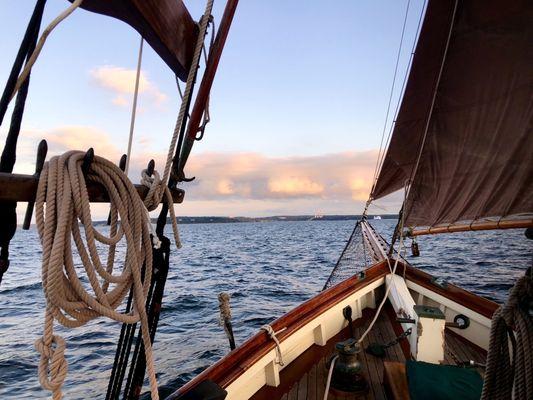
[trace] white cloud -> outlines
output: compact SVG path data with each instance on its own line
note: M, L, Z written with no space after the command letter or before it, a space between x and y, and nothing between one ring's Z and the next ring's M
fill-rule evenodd
M123 107L131 104L135 86L136 74L136 70L109 65L104 65L91 70L90 73L95 83L100 87L112 92L116 95L112 100L113 104ZM139 81L139 95L146 94L156 105L160 105L168 100L167 95L160 91L156 85L149 79L148 75L145 71L141 71Z
M249 215L336 213L357 213L361 211L368 196L372 181L377 151L346 152L305 157L270 157L257 153L226 153L216 152L192 154L186 169L186 176L197 176L195 181L181 185L186 191L185 203L176 207L178 215ZM62 126L46 131L36 130L22 131L16 172L33 173L37 143L42 138L47 139L49 146L48 158L72 149L85 150L92 146L97 154L117 163L123 151L107 132L90 126ZM166 155L163 151L151 152L145 146L141 152L135 151L131 159L129 176L135 184L139 182L140 172L152 157L156 162L156 169L162 172ZM380 204L388 211L396 211L401 199L397 196L388 200L381 200ZM95 208L96 218L106 217L98 214L100 208Z

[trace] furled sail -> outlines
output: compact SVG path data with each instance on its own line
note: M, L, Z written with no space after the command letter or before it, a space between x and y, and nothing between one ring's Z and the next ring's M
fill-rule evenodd
M406 224L412 227L436 227L459 223L473 224L483 220L503 221L516 220L527 226L533 221L533 3L526 0L437 0L429 2L405 92L389 146L371 197L377 199L404 187L406 183L410 184L409 195L404 204Z
M84 0L80 6L87 10L119 19L127 23L139 32L150 45L181 80L185 81L192 61L195 46L198 36L198 27L181 0Z

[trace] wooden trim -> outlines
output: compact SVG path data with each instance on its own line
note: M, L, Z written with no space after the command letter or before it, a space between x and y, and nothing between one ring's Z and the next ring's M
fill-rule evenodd
M533 219L517 219L515 220L492 221L486 222L474 222L470 224L460 224L426 228L420 229L416 229L409 233L409 236L416 236L432 234L449 233L471 231L505 229L526 228L533 227Z
M401 267L397 268L397 274L402 276L405 267L405 278L408 280L457 303L490 319L491 319L493 314L499 306L497 303L483 297L476 295L448 282L445 289L433 283L434 276L415 268L400 261Z
M365 271L366 277L362 280L354 276L320 293L316 296L295 308L275 321L271 324L275 332L287 328L278 334L278 339L282 342L304 326L347 297L385 276L389 273L387 261L383 261L371 267ZM275 347L272 341L264 332L256 334L239 347L230 353L172 394L168 399L174 399L179 395L185 393L204 380L209 379L226 388L255 363ZM499 305L494 302L473 294L454 285L450 284L444 289L432 283L433 276L399 261L402 265L397 270L397 275L402 275L405 266L405 278L411 281L470 309L490 319ZM407 340L402 340L401 346L406 358L410 358ZM399 324L391 317L392 326L397 334L402 333L398 328ZM391 311L386 307L387 313Z
M354 276L320 293L316 296L298 306L272 323L271 325L275 331L287 328L276 336L282 342L309 322L316 318L332 307L351 295L383 277L390 271L385 260L365 270L366 275L364 279ZM243 344L189 382L169 397L168 399L172 399L181 394L186 392L204 380L209 379L215 382L224 388L239 377L257 361L276 346L266 333L262 332L254 335Z
M0 173L0 201L29 202L34 202L39 179L36 175L31 175L4 173ZM89 181L87 185L90 201L98 203L105 202L109 202L109 198L103 186ZM175 204L183 201L185 192L181 189L171 189L172 196ZM143 199L148 192L148 187L141 185L134 185L140 197Z

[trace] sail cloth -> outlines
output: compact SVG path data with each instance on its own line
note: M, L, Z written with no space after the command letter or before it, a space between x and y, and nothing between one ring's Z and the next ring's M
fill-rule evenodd
M198 27L181 0L84 0L80 7L90 11L119 19L127 23L139 32L148 43L182 81L186 81L188 72L190 68L199 32Z
M533 211L533 2L526 0L437 0L429 2L405 92L387 152L371 197L377 199L404 187L407 181L411 186L404 208L407 226L442 226L460 221L465 222L491 218L531 218ZM419 167L414 171L420 153Z

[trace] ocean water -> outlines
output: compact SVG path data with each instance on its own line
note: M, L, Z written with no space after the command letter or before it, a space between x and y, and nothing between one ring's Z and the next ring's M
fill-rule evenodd
M320 291L347 240L354 225L353 221L310 221L306 222L286 222L184 225L180 227L183 243L181 251L173 248L163 307L154 349L159 382L166 393L180 386L227 353L229 349L223 329L218 323L218 292L230 292L236 343L241 343L266 323L270 322ZM42 331L44 302L40 280L40 247L36 230L19 230L11 246L12 263L0 288L0 399L46 398L48 393L40 389L37 374L38 356L32 344ZM533 242L526 239L522 230L460 233L419 238L421 256L417 258L407 257L412 264L438 277L442 277L478 294L502 303L515 279L523 274L532 261ZM55 330L66 339L69 371L64 388L65 398L72 399L102 398L105 393L121 324L101 318L81 328L70 330L59 328ZM392 219L372 221L377 230L389 238L395 223Z

